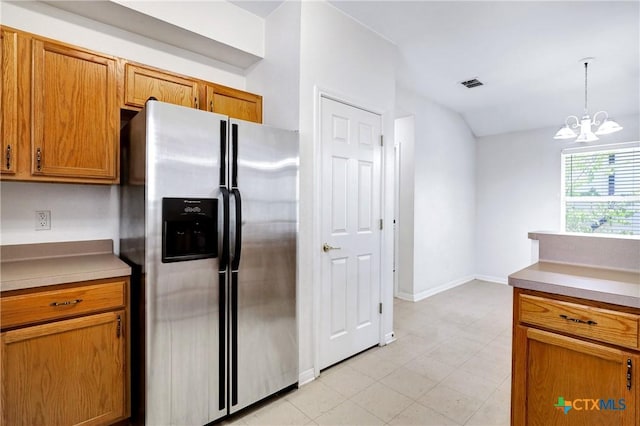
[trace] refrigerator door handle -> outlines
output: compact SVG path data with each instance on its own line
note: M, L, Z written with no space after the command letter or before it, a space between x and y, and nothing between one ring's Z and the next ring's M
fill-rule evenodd
M227 323L226 318L227 306L227 269L229 264L230 238L229 234L230 228L230 222L229 218L230 208L230 197L229 190L225 187L221 185L220 190L222 195L223 207L222 251L219 261L218 281L219 287L219 331L219 346L218 362L219 374L218 390L219 398L219 410L223 410L226 408L227 388L227 374L226 370L227 356Z
M237 271L239 267L241 255L242 233L242 205L241 194L238 188L233 188L231 191L233 194L235 202L235 237L234 252L233 257L231 263L231 267L232 271Z
M218 275L219 279L219 343L218 365L219 373L218 393L219 395L219 410L224 410L226 406L227 385L226 364L227 355L226 350L226 322L225 318L226 296L226 286L227 276L226 271L219 271Z
M238 124L232 122L231 127L231 144L232 149L231 158L232 165L231 170L231 188L237 188L238 186L237 180L238 172Z
M237 175L238 177L238 125L232 122L231 127L231 149L230 158L231 162L230 191L234 196L235 216L234 220L235 226L233 252L231 260L230 309L230 390L230 404L232 407L238 404L238 297L238 271L241 257L242 227L242 203L241 194L238 188Z
M231 358L230 362L231 368L230 376L231 384L231 406L237 405L238 401L238 305L238 271L241 257L242 225L242 204L240 191L236 188L231 190L235 200L235 237L234 252L231 264L230 313L231 330L230 333L230 347Z
M220 165L219 184L221 187L227 184L226 180L227 172L226 166L227 160L227 121L220 121Z
M225 271L228 267L230 259L230 221L229 217L230 213L230 191L225 187L221 185L220 190L222 195L223 207L223 216L222 247L219 265L219 271L221 272Z
M238 271L231 271L231 279L230 316L231 327L230 334L230 370L231 406L234 406L238 404L238 324Z

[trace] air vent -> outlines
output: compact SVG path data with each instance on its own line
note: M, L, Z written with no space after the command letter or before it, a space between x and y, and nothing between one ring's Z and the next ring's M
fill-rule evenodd
M459 83L468 88L472 88L483 85L483 83L477 79L476 78L468 80Z

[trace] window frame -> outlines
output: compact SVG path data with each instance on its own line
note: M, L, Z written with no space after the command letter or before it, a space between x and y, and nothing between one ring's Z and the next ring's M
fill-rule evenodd
M568 232L582 235L621 236L630 236L627 234L605 233L595 232L591 233L567 231L566 226L566 208L567 198L574 198L566 196L566 157L570 155L585 153L595 153L616 150L620 151L640 149L640 140L631 142L574 147L565 148L561 150L560 203L560 226L561 232ZM579 197L581 201L589 202L592 201L619 201L622 196L617 196ZM629 201L640 202L640 195L627 197ZM631 237L640 238L640 235L633 234Z

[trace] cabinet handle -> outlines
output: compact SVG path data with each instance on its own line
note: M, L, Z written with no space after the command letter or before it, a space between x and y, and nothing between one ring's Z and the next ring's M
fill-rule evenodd
M49 305L54 307L63 306L74 305L79 303L83 301L82 299L77 299L68 301L60 302L53 302Z
M117 338L120 338L121 334L121 317L119 314L117 317L117 328L116 330Z
M199 105L198 98L196 97L194 98L195 108L198 109L199 109Z
M632 362L631 358L628 358L627 361L627 372L626 376L627 382L627 389L630 390L631 390L632 384Z
M9 144L6 149L6 169L9 170L11 169L11 147Z
M214 112L213 100L211 100L210 103L210 112Z
M559 316L564 319L570 321L583 324L592 325L597 325L597 322L596 322L592 320L588 320L586 321L581 319L575 318L570 317L566 315L560 314Z
M37 148L36 155L36 168L38 171L42 171L41 170L42 164L41 166L42 160L42 153L40 148Z

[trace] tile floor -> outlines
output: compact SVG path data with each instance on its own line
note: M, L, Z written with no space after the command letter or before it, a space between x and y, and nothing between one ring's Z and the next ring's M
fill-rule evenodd
M418 302L412 303L396 299L394 303L394 329L397 340L387 346L373 348L328 369L323 371L317 380L229 419L224 424L247 425L426 425L467 425L496 426L509 425L510 392L512 290L509 286L476 280Z

